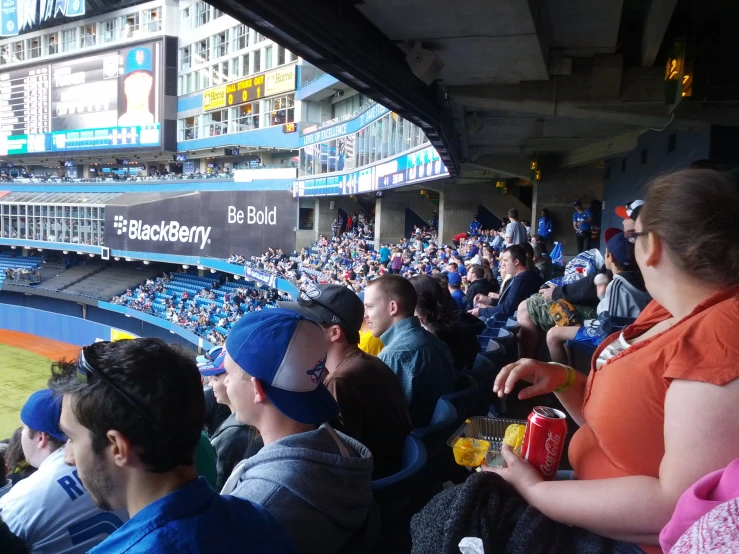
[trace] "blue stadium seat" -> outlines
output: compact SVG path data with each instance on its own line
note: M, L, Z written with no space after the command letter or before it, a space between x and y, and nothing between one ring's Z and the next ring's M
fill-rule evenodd
M478 384L471 374L467 373L462 373L458 379L455 388L455 392L444 395L440 398L449 402L453 405L457 412L457 425L461 424L464 420L472 415L477 415L475 412L476 402L479 396Z
M445 443L457 427L457 413L453 404L447 400L440 398L437 402L433 415L428 425L413 429L412 434L423 442L426 449L427 455L430 459L440 455L448 449Z

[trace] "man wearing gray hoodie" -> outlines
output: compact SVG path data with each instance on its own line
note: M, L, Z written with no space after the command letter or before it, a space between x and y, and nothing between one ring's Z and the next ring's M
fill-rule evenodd
M371 483L373 464L370 450L357 441L333 429L328 422L339 415L339 406L322 382L326 353L323 331L317 324L290 310L278 308L247 313L232 329L227 340L225 361L227 393L238 422L256 427L264 440L264 446L259 453L237 465L223 487L222 493L248 499L266 508L280 523L304 554L332 554L350 542L354 545L365 536L371 536L370 509L373 502Z

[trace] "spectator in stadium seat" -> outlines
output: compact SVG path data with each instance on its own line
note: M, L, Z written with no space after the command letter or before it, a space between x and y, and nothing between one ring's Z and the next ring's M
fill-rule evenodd
M194 460L204 421L204 405L200 376L193 360L158 339L136 339L116 342L99 342L83 348L76 363L59 363L53 369L49 385L59 395L63 395L61 425L70 440L65 455L66 462L77 467L76 472L96 504L107 510L125 508L132 518L90 553L119 553L231 552L247 535L250 541L241 549L246 552L294 552L294 546L272 516L259 506L239 499L222 497L212 490L206 481L197 477Z
M612 228L605 231L605 237L607 245L605 259L606 267L613 275L613 280L597 286L600 300L597 309L598 316L626 318L636 318L651 300L635 261L633 247L621 230ZM558 363L568 363L568 357L565 347L566 340L575 340L597 346L605 337L600 331L600 319L584 320L583 325L563 326L554 326L547 333L547 343L552 361ZM603 279L607 280L604 274Z
M339 415L339 405L321 381L325 368L326 350L323 331L317 324L290 310L278 308L247 314L233 327L226 344L226 390L239 422L257 427L265 445L257 454L237 465L221 493L249 499L267 509L295 541L301 553L330 554L336 552L365 525L373 500L371 488L372 455L368 448L352 438L334 429L329 423Z
M519 215L517 209L511 208L508 212L508 217L510 221L506 227L505 234L505 243L507 246L514 245L522 245L527 242L527 232L525 227L518 219Z
M379 356L399 378L414 427L424 426L429 422L439 397L453 391L455 379L451 352L444 342L423 328L415 314L417 295L413 285L401 276L387 275L370 282L365 290L364 300L366 321L374 336L380 338L385 346Z
M717 171L688 169L658 177L647 186L645 202L631 235L635 240L635 257L653 299L634 324L608 338L596 349L589 378L561 366L525 359L505 367L495 380L494 391L501 395L511 390L520 378L534 384L518 393L522 399L559 390L556 395L579 426L569 446L569 458L577 480L543 482L532 467L504 447L507 469L495 469L537 510L556 521L623 541L636 542L647 554L660 553L658 534L672 516L680 495L699 479L739 458L739 402L739 373L736 329L739 324L739 246L736 223L739 218L739 191L735 183Z
M477 337L482 331L473 327L481 322L458 308L449 293L450 289L445 275L439 273L438 277L432 277L425 275L416 275L409 279L417 294L415 313L423 328L435 335L447 345L451 353L455 369L460 370L471 369L480 350L479 342ZM442 288L442 282L446 283L446 289ZM472 320L471 325L467 318Z
M507 274L513 276L504 285L502 292L498 296L495 292L491 296L485 297L479 296L475 298L476 305L485 304L497 299L497 305L490 307L477 307L470 311L473 315L504 320L514 315L518 306L522 301L538 291L541 284L541 279L537 270L527 270L527 259L526 251L522 245L518 244L507 247L503 252L501 258L501 274Z
M36 468L30 465L25 458L23 451L22 438L23 427L18 427L11 436L5 454L6 464L8 468L8 478L14 485L21 480L27 478L35 472Z
M591 273L580 279L565 285L556 287L549 283L545 283L539 293L528 298L519 305L517 312L517 321L521 327L518 336L519 352L521 357L531 358L535 356L541 330L545 332L554 327L555 323L549 311L552 302L558 300L565 300L574 305L576 310L584 320L592 319L598 316L596 309L600 300L597 295L595 280L598 275L607 271L604 266L599 272ZM626 237L633 242L632 235L635 223L644 204L643 200L636 200L625 206L616 208L617 215L624 218L623 224Z
M306 292L300 295L297 302L278 302L278 306L292 310L319 324L323 330L327 348L325 385L339 404L340 412L336 427L369 448L372 453L374 462L373 480L398 472L400 466L403 443L412 429L411 420L398 379L386 364L376 357L362 352L357 345L364 318L364 305L357 295L345 287L338 285L311 285Z
M199 367L199 371L202 376L210 378L210 384L216 401L221 405L228 407L231 413L218 427L209 439L215 451L217 464L216 490L220 491L236 465L242 460L247 449L255 440L256 431L252 428L238 422L230 404L225 385L225 353L221 353L213 362Z
M458 309L465 309L467 303L467 299L461 289L462 278L458 272L448 274L448 286L451 297Z
M494 287L484 278L485 272L482 266L478 265L474 265L469 268L466 279L469 284L465 295L466 297L466 303L463 309L470 310L474 308L474 299L478 294L486 296L491 292L495 292Z
M33 392L21 410L23 452L28 463L38 469L34 474L14 485L12 489L0 499L0 514L11 532L21 538L31 552L45 554L55 554L84 552L97 545L124 523L128 515L122 510L107 514L97 507L88 491L83 485L74 468L65 463L65 443L67 438L60 428L59 420L62 408L61 398L55 397L49 388Z

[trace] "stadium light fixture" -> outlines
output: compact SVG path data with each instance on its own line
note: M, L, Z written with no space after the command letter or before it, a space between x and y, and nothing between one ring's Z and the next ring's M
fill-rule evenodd
M216 273L216 270L211 268L210 271L212 274Z
M144 260L143 263L145 265L149 265L150 262L148 260Z
M36 249L40 252L43 252L43 249L41 248Z
M63 252L64 255L67 255L69 252L65 250Z
M185 269L189 269L190 266L186 264L182 264L182 268Z
M83 255L83 252L79 251L75 252L79 255Z
M131 259L133 258L127 257L126 256L125 261L129 262L133 260Z
M16 246L11 246L11 249L14 250L16 249Z
M120 261L120 257L114 257L115 262L116 261Z
M91 254L90 252L89 257L94 258L95 255L92 253Z
M31 248L28 246L24 246L23 249L28 250Z
M238 275L234 275L234 280L238 281L239 279L240 281L240 276Z
M197 268L199 270L203 270L205 269L204 266L200 265L198 265Z

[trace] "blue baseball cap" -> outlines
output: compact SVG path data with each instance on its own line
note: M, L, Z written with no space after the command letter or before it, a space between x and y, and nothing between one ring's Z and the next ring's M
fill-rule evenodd
M633 246L628 240L622 230L615 228L609 228L604 232L607 250L613 257L618 265L626 268L630 268L634 266L635 262L633 250Z
M55 396L50 389L42 389L32 393L22 408L20 414L20 418L23 424L34 431L43 432L61 441L66 441L67 437L60 429L59 424L62 406L62 400L60 396Z
M213 362L202 365L199 369L202 376L212 376L221 374L225 372L225 352L221 352L221 353Z
M127 54L126 58L124 74L126 76L138 71L145 71L149 73L153 73L151 50L146 47L138 47L133 49Z
M454 285L458 286L461 285L462 279L461 281L461 276L459 273L455 272L450 272L452 273L448 273L448 281L449 285Z
M223 349L223 346L216 346L207 351L206 354L197 356L196 361L197 364L209 364L213 362L221 353Z
M322 382L322 376L325 370L326 348L322 329L315 323L294 311L282 308L275 308L245 314L233 327L226 341L226 352L244 372L260 381L265 393L274 406L287 417L300 423L318 425L335 419L340 411L337 402Z

